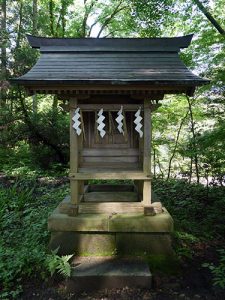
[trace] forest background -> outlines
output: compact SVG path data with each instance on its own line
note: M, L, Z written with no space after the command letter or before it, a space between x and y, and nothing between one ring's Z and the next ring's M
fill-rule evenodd
M18 77L32 68L39 56L39 51L30 48L25 34L53 37L169 37L195 34L190 47L181 51L180 55L187 67L200 76L210 79L210 84L197 89L194 97L171 95L162 100L162 106L153 114L152 169L155 179L155 189L162 196L165 203L174 217L178 232L186 232L178 237L187 241L187 232L192 243L196 238L221 238L224 232L223 215L225 208L225 114L225 0L174 0L33 0L0 0L1 8L1 25L0 122L0 176L1 180L0 195L0 229L4 233L0 241L1 251L0 274L5 297L15 297L22 289L22 277L32 272L30 268L36 264L36 269L41 268L48 238L48 234L45 227L48 213L68 191L68 185L53 190L48 185L44 188L40 183L41 178L53 178L65 176L68 172L69 147L69 116L62 109L56 96L46 95L35 95L29 98L23 89L10 84L10 78ZM18 236L24 240L18 259L13 264L10 258L18 247ZM41 238L42 242L38 253L36 246ZM32 233L34 219L36 235ZM220 285L225 287L225 283L220 277ZM202 222L202 228L198 228L200 218ZM29 257L25 249L30 251ZM15 285L15 278L19 281Z
M27 72L36 63L39 53L28 45L26 34L53 37L164 37L181 36L186 34L195 33L191 46L180 53L185 64L194 72L211 80L210 84L198 89L193 99L183 96L171 96L162 101L163 105L153 116L153 128L152 171L155 177L167 178L186 178L190 181L224 184L225 158L224 148L225 144L224 100L225 60L224 36L225 20L224 0L202 1L203 5L198 1L157 1L91 0L77 1L67 0L49 1L39 0L2 1L1 29L1 88L0 137L1 141L0 156L0 164L2 172L20 172L37 171L37 168L49 170L57 164L68 166L68 130L68 115L63 112L58 101L57 97L38 95L29 98L21 88L11 86L8 80L12 77L17 77Z

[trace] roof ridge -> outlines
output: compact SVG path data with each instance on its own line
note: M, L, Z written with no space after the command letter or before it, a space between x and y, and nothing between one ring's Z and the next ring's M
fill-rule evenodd
M39 37L31 35L27 35L27 38L32 48L55 47L65 47L69 48L74 47L80 49L92 51L132 51L136 50L141 51L169 51L174 51L178 52L182 48L188 47L192 39L193 34L179 37L169 37L147 38L65 38L43 37Z

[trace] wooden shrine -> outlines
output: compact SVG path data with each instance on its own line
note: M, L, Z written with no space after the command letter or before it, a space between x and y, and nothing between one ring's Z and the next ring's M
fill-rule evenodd
M152 246L158 235L168 233L172 230L172 219L165 208L162 216L150 216L152 211L151 186L151 113L158 108L165 94L185 94L192 96L197 86L207 83L207 81L191 73L182 62L179 57L179 49L188 47L192 39L192 35L174 38L156 38L104 39L48 38L28 36L31 47L40 49L41 55L37 63L28 73L12 81L24 86L30 95L37 93L50 94L56 94L63 102L62 107L70 113L70 185L71 195L61 203L57 209L49 219L49 228L52 233L51 247L60 246L64 254L80 247L80 252L85 251L90 248L92 237L95 243L100 237L100 245L104 244L102 238L114 238L116 242L115 248L120 248L118 236L122 235L121 243L131 236L136 239L140 238L140 244L143 237L140 233L149 233ZM114 185L97 185L89 184L91 180L130 180L134 184ZM160 242L164 243L165 234ZM142 216L137 223L137 216Z

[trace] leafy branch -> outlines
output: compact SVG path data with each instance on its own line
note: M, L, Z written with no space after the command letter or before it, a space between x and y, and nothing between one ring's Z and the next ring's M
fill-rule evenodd
M215 19L207 10L199 0L194 0L194 2L205 16L211 23L221 35L225 36L225 31Z

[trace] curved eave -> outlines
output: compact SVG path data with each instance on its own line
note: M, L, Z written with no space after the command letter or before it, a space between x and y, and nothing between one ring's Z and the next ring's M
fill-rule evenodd
M178 37L152 38L88 38L58 38L40 37L29 35L26 36L32 48L39 48L45 51L49 48L60 48L58 47L74 48L74 51L86 51L90 52L95 51L119 51L117 52L126 51L174 51L178 52L182 48L187 48L190 44L194 34Z
M69 84L76 85L93 85L97 84L104 85L123 85L121 86L128 85L135 85L158 86L164 86L168 85L169 86L173 85L180 86L180 85L187 86L191 86L193 87L205 85L210 83L210 81L206 79L192 80L179 80L181 81L173 80L148 80L150 79L142 80L137 80L133 79L133 80L122 79L118 80L104 79L91 79L67 80L61 79L63 80L55 79L34 80L30 79L28 80L21 77L19 78L9 80L14 84L15 84L27 86L44 85L44 84L51 85L59 85L63 87L64 86Z
M156 82L146 81L120 81L103 80L97 81L98 80L86 81L77 81L71 80L67 81L41 80L32 81L20 80L16 80L12 80L16 83L19 83L24 86L27 91L29 95L38 94L48 94L69 95L73 94L78 95L92 95L96 94L107 95L113 95L120 94L118 95L137 96L143 99L147 97L151 99L163 99L165 94L185 94L189 96L193 96L196 87L207 83L210 81L202 80L197 82L189 81L178 82L170 81L160 81Z

